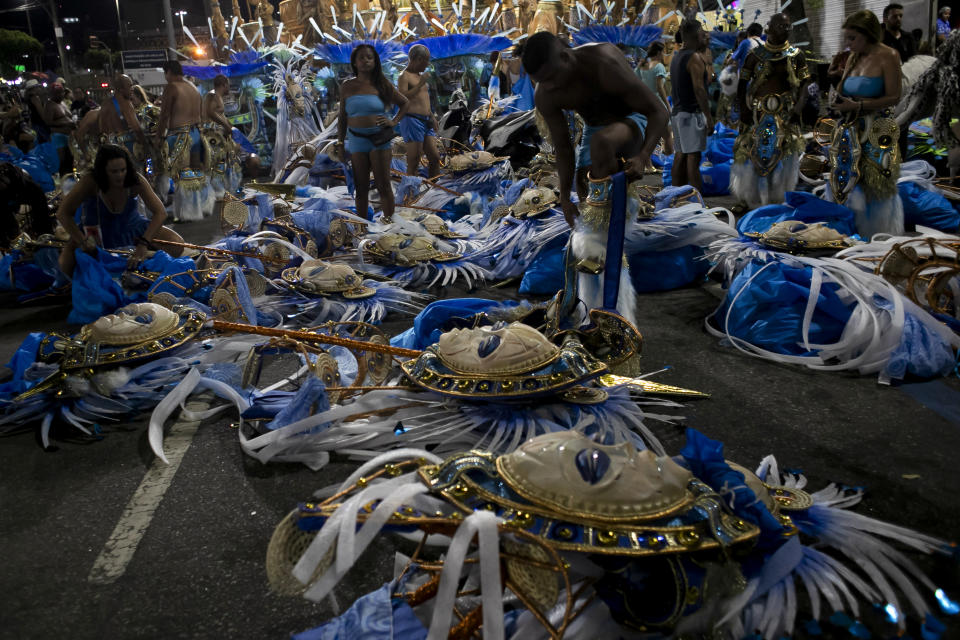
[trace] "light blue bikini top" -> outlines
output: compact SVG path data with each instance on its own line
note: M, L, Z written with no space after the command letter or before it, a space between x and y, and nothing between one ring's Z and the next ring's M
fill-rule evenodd
M356 94L347 97L345 108L348 117L355 117L381 115L385 114L385 107L383 102L377 94Z
M879 76L878 77L868 76L850 76L845 79L843 86L843 93L853 97L874 98L884 95L884 78Z

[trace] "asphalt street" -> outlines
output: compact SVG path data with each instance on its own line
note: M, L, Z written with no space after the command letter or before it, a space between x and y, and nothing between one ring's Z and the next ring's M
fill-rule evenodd
M284 515L315 491L346 477L355 466L337 457L318 473L293 464L262 465L241 453L233 414L178 431L182 460L175 470L158 470L146 439L146 418L123 425L103 425L102 437L95 440L62 432L51 452L42 450L32 430L0 438L0 535L6 553L0 577L0 638L281 638L320 624L332 615L330 605L271 593L263 566L271 532ZM782 468L802 470L814 490L831 482L866 489L859 512L952 540L960 539L960 476L956 466L960 452L960 379L955 377L890 387L877 384L875 377L813 371L751 358L705 333L702 321L719 304L715 284L640 296L639 327L644 336L644 367L647 372L670 366L656 381L710 392L712 398L686 402L680 424L652 426L671 454L681 449L686 425L726 442L725 457L754 468L766 454L775 454ZM66 329L67 306L17 308L12 295L0 299L0 362L5 362L28 331ZM335 592L343 605L391 578L394 548L387 538L372 549ZM957 557L916 558L953 600L960 600L960 574ZM190 242L209 243L219 231L211 220L177 227ZM470 296L516 297L516 288L475 290ZM821 638L850 638L826 624ZM960 638L960 624L953 620L944 638ZM860 615L874 625L880 613L867 608ZM407 325L402 321L384 325L391 335ZM160 494L148 509L141 498ZM441 295L460 296L464 291L447 289ZM113 562L125 552L126 563ZM114 568L104 574L104 561Z

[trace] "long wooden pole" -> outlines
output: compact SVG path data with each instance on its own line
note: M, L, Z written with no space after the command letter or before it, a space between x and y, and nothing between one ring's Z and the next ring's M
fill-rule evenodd
M333 336L303 331L254 326L218 320L213 320L213 328L222 331L231 331L275 337L284 337L309 342L342 346L349 348L412 358L418 357L422 352L415 350Z
M192 249L204 252L212 252L227 255L253 258L262 261L272 262L278 264L286 264L290 261L279 258L274 258L258 254L241 252L186 243L159 239L154 238L150 244L160 244L188 249Z

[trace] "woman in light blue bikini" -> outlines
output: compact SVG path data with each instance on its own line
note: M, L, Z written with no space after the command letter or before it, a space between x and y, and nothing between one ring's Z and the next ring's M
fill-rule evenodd
M340 88L341 99L338 126L338 145L347 149L353 169L356 193L355 199L358 216L367 217L367 211L370 175L372 170L384 218L390 222L394 211L394 196L390 173L392 131L408 110L408 100L384 77L379 56L373 46L362 44L354 48L351 55L351 64L355 77L345 81ZM387 116L387 106L394 104L400 108L393 120Z
M844 44L850 48L851 55L840 83L840 92L832 108L844 116L834 130L830 150L830 169L828 197L854 210L857 232L866 239L877 233L902 234L904 230L902 205L897 189L901 160L898 147L899 129L891 114L901 95L901 66L898 52L882 43L882 28L875 14L866 9L850 15L844 23Z

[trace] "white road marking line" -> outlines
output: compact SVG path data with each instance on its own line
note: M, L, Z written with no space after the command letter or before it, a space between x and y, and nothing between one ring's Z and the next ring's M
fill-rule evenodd
M128 503L115 528L94 563L87 580L95 584L111 584L123 575L181 463L200 425L199 421L177 421L171 428L163 443L170 465L159 459L154 460ZM192 411L202 411L209 408L209 400L198 399L185 405Z

